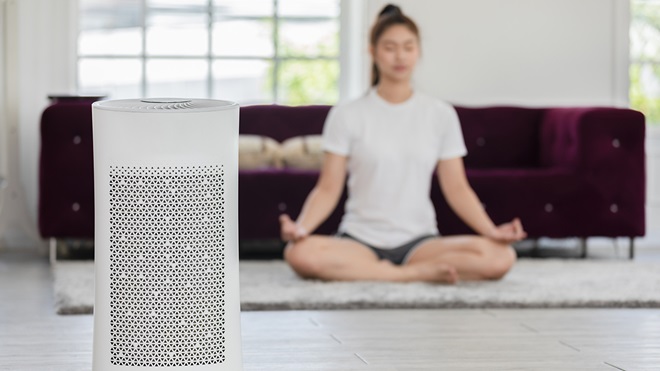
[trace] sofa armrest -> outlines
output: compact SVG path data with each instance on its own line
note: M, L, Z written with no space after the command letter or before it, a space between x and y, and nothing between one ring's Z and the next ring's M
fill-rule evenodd
M547 110L540 129L541 166L566 169L577 175L578 182L584 191L581 199L589 211L588 223L611 226L612 231L624 225L628 231L628 236L643 236L645 232L646 177L645 166L645 119L641 113L630 109L608 108L560 108Z
M630 109L595 107L588 108L555 108L547 109L541 123L540 134L540 162L543 167L564 167L579 171L583 174L588 174L598 176L624 170L626 174L644 175L644 168L645 120L642 113Z
M39 191L38 222L41 235L45 238L94 238L94 191L92 133L92 116L91 101L59 103L48 107L43 111L41 119L41 144L39 164Z

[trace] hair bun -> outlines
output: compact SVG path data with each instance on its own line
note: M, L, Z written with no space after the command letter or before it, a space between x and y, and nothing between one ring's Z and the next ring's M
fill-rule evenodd
M388 4L383 8L379 14L379 17L386 16L398 16L403 14L401 10L398 6L392 4Z

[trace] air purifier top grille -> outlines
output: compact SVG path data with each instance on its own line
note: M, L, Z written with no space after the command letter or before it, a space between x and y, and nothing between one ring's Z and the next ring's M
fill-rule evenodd
M153 113L174 112L193 112L214 111L234 108L239 105L234 102L221 100L203 99L188 99L166 98L152 98L148 99L134 99L116 100L100 101L93 103L94 108L108 110Z

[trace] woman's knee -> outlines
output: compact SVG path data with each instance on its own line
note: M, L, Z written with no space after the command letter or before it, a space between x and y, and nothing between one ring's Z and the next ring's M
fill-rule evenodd
M503 244L494 242L490 249L491 252L488 267L484 273L486 279L498 280L504 277L508 273L515 263L517 259L517 255L513 247L507 244Z
M479 246L484 257L488 260L485 268L482 274L484 279L498 280L505 276L510 271L517 259L516 252L511 246L485 238L483 238Z
M318 248L317 238L313 236L309 236L298 242L289 242L284 251L284 257L287 262L293 269L296 273L303 277L308 278L316 277L319 269Z

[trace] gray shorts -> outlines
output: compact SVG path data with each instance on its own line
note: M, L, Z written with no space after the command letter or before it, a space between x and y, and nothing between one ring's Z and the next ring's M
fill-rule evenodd
M372 246L352 236L345 232L337 232L335 236L337 237L350 238L366 246L376 253L376 254L381 260L385 259L397 265L401 265L406 263L407 259L413 250L425 240L430 238L439 237L438 235L430 234L416 238L400 246L390 249L385 249Z

